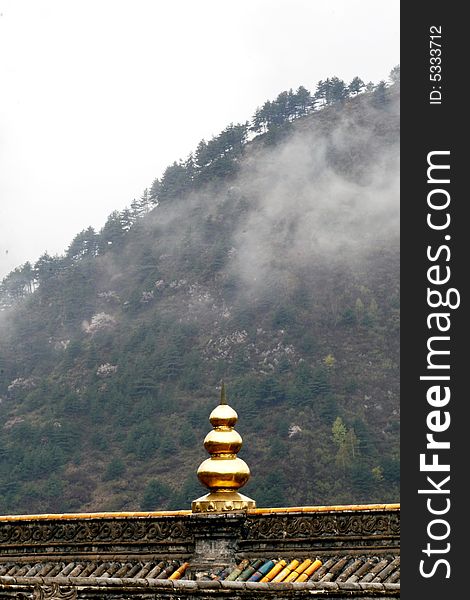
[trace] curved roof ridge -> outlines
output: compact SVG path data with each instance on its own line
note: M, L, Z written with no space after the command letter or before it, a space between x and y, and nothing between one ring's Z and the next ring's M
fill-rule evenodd
M290 513L295 512L309 513L324 512L360 511L373 510L400 510L400 503L395 503L393 504L363 504L341 505L309 506L294 507L274 508L258 508L247 511L250 514Z
M28 515L8 515L0 516L0 522L14 521L35 520L63 520L70 519L77 520L81 519L120 518L143 518L183 516L187 516L192 514L192 510L180 510L176 511L159 511L137 512L107 512L85 513L32 514ZM339 512L377 510L400 510L400 503L393 504L362 504L340 505L308 506L292 507L260 508L246 510L247 514L296 513Z

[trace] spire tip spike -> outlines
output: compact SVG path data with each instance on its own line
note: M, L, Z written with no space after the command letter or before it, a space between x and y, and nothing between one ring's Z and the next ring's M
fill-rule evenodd
M222 382L221 389L220 404L222 405L226 405L227 403L226 399L225 384L223 380Z

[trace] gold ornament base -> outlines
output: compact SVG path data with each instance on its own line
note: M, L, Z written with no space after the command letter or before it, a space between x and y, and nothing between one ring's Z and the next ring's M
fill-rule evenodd
M253 509L256 508L256 502L250 498L232 490L225 491L221 491L211 492L197 499L192 502L192 513L199 513L208 512L211 513L220 513L241 510Z

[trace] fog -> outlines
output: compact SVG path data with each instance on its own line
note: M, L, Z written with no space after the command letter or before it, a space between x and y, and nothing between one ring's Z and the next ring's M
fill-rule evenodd
M159 268L170 277L185 248L195 258L212 242L204 230L208 219L213 219L215 227L224 227L227 236L224 241L229 253L223 268L224 276L237 280L238 293L248 301L266 292L273 294L292 286L292 277L323 269L360 269L384 247L398 251L399 239L399 101L397 97L380 111L365 96L360 99L359 112L349 109L327 109L293 125L292 131L284 140L273 146L255 142L248 145L236 178L217 187L213 184L174 203L156 208L147 219L148 228L155 232L154 252ZM108 271L114 280L118 277L111 262ZM179 308L189 317L186 303ZM132 245L127 259L132 262ZM324 125L325 115L328 122L326 129ZM235 207L243 205L239 213Z
M398 144L381 144L367 124L357 125L340 119L327 139L315 130L294 134L291 139L272 151L265 150L249 160L244 168L238 183L241 193L253 199L254 205L248 221L235 237L235 246L238 250L235 267L245 285L252 286L277 278L288 277L289 273L309 266L312 262L349 263L360 260L374 251L375 246L393 238L397 239L399 223L399 153ZM331 155L342 157L360 148L369 150L370 154L365 163L351 167L351 171L346 174L343 163L336 170L331 163Z

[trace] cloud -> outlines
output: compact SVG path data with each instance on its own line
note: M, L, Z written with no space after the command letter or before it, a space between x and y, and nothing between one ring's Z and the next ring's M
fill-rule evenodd
M236 184L240 194L249 200L251 208L247 219L234 235L234 245L237 251L232 270L241 280L246 289L257 289L275 280L288 279L291 273L307 268L314 263L346 264L360 261L373 254L382 244L398 243L399 227L399 154L396 104L390 105L390 127L388 131L380 131L384 119L376 109L362 100L356 115L351 109L336 113L330 111L330 118L334 125L329 132L324 126L324 115L312 120L310 125L295 129L292 135L278 146L253 151L247 158Z

